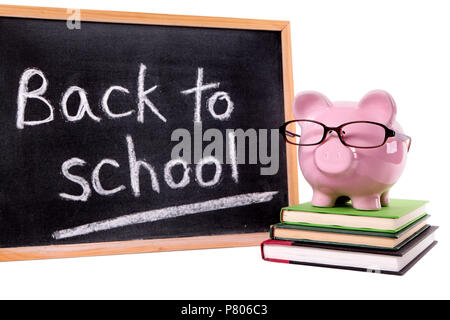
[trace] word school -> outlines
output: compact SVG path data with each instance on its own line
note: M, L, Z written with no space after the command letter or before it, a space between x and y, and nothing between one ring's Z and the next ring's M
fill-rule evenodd
M45 95L49 84L44 72L36 68L29 68L24 71L20 78L17 100L16 128L20 130L30 127L48 124L53 121L55 116L54 107ZM179 156L173 157L164 165L163 180L172 190L186 187L191 181L191 175L200 187L212 187L220 183L222 176L222 154L216 154L218 149L217 138L214 150L216 156L205 154L200 160L197 156L194 167L188 159ZM64 178L80 186L82 190L81 194L58 193L61 199L75 201L87 201L91 196L93 191L102 196L111 196L128 188L123 184L112 187L105 188L100 178L102 169L106 166L120 169L120 165L116 160L107 158L101 160L95 165L89 179L69 172L73 167L83 167L87 165L86 160L73 156L62 163L60 170ZM149 88L145 84L146 66L140 63L137 81L137 109L119 113L114 112L110 106L110 95L115 91L125 94L130 95L129 89L116 85L108 88L101 99L100 106L107 118L114 119L129 117L136 113L138 123L144 123L144 113L150 111L156 118L165 123L167 119L151 100L149 95L157 88L157 84ZM60 102L61 112L67 122L77 122L85 118L95 123L103 120L94 113L90 106L87 93L84 89L77 86L71 86L63 94ZM150 178L152 190L156 193L160 192L160 178L151 164L137 158L133 139L131 135L126 135L125 140L127 150L131 192L136 197L141 196L140 183L140 172L145 172ZM223 91L214 91L206 101L207 110L216 121L224 121L229 120L234 109L234 104L229 94ZM203 84L203 68L198 68L196 86L179 92L183 95L192 95L195 102L193 122L195 128L201 127L201 120L202 92L212 89L216 89L220 86L220 82ZM238 164L244 163L236 151L245 154L243 143L238 143L236 149L236 141L244 141L247 133L235 135L233 129L227 135L226 151L231 170L231 177L235 184L239 182ZM31 120L27 119L27 108L44 108L48 113L45 118ZM73 94L79 98L78 108L76 114L69 114L68 101ZM187 149L186 143L187 139L182 135L171 141L183 139L175 149L185 154ZM204 179L203 174L203 166L213 166L214 174L212 178ZM29 84L33 77L39 77L41 81L40 88L29 90ZM226 108L222 113L216 113L214 106L218 100L224 101ZM183 172L181 180L175 181L172 172L175 167L180 167ZM31 99L40 104L28 104Z
M158 176L153 166L146 161L137 159L133 140L131 136L127 134L126 139L128 154L128 159L130 182L133 195L138 198L141 194L140 187L140 173L143 170L149 174L151 183L152 190L157 193L160 193L160 184ZM191 167L185 160L179 158L171 160L164 165L164 180L171 189L177 189L186 187L191 182ZM213 155L202 159L195 165L195 179L200 187L211 187L218 184L222 175L222 165ZM62 164L62 173L66 179L79 185L82 189L82 194L76 195L61 193L59 195L62 199L77 201L87 201L90 197L92 192L88 180L80 176L72 174L69 170L73 167L78 166L84 167L87 163L82 159L74 157L66 161ZM103 196L111 196L126 189L125 185L121 185L108 190L104 188L100 179L100 173L103 167L108 165L118 169L120 165L115 159L102 159L95 167L92 172L91 179L92 186L96 193ZM213 165L215 170L214 175L211 179L205 180L203 176L203 167L206 165ZM175 182L171 171L177 166L181 166L183 171L181 181ZM238 169L235 160L232 166L232 177L236 184L238 181Z

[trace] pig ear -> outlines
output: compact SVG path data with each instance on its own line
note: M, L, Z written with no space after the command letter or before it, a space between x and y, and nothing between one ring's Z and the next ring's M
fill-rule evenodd
M382 90L375 90L368 93L363 97L359 103L358 107L365 110L369 111L370 116L373 120L390 126L395 119L397 110L395 102L390 94Z
M320 93L312 91L302 92L296 95L293 106L294 116L297 119L303 119L308 118L312 115L331 106L331 103L328 98Z

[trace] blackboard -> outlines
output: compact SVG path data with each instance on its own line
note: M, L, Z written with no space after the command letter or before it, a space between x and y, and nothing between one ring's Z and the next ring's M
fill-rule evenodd
M119 13L109 14L82 10L80 26L70 27L67 21L69 14L63 9L0 6L0 143L2 156L0 162L0 260L7 260L78 255L214 247L255 244L265 235L270 225L278 221L280 207L296 201L296 186L292 187L295 155L286 148L279 135L270 136L290 116L291 74L286 34L287 23L201 18ZM236 164L237 142L230 130L254 130L258 135L266 133L269 144L279 143L279 168L275 174L261 175L262 162ZM209 156L201 154L209 143L201 136L209 129L214 129L224 137L221 162L216 151ZM180 146L180 134L190 134L192 153L180 153L184 160L173 158L174 147Z

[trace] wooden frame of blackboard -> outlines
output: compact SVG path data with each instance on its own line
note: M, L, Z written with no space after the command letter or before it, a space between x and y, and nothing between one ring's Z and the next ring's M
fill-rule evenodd
M0 248L0 261L5 261L92 256L131 253L139 253L197 249L234 247L251 246L258 245L268 237L268 233L250 233L246 234L236 234L178 238L141 240L57 245L7 248ZM286 21L248 19L196 16L174 15L92 10L81 10L81 21L177 26L234 29L279 31L281 36L282 52L284 99L284 109L286 121L294 119L291 107L294 96L292 62L290 22ZM0 5L0 17L9 17L60 20L67 20L72 13L69 9L61 8L39 7L26 6ZM286 145L286 152L288 176L288 192L290 205L298 203L298 183L297 154L296 147L292 145Z

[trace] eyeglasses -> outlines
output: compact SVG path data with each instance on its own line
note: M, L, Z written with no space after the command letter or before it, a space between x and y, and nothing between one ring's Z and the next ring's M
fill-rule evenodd
M409 151L411 143L411 137L395 131L380 123L368 121L356 121L345 123L337 127L329 127L317 121L311 120L293 120L283 124L280 128L280 132L288 143L301 146L311 146L320 144L326 139L327 135L336 132L340 140L345 146L359 148L376 148L384 145L389 137L396 137L407 141Z

